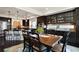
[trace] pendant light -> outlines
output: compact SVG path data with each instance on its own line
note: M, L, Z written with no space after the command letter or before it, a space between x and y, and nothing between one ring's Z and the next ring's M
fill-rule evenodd
M19 11L17 11L17 21L18 19L18 15Z
M10 17L11 11L8 11L9 19ZM10 19L7 21L10 22Z

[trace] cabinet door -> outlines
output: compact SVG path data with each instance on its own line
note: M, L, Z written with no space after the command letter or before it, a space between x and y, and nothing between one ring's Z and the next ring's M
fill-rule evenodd
M47 24L50 24L51 22L51 16L47 16Z
M52 15L53 16L47 16L47 24L55 24L56 22L56 16Z
M23 20L22 23L23 21L23 26L29 26L29 20Z
M79 17L77 17L76 28L76 38L78 45L79 43Z
M68 12L66 13L65 14L65 22L71 23L72 21L73 23L73 16L74 18L73 12Z
M64 14L61 14L57 15L57 23L64 23L65 21Z
M42 17L38 17L37 20L37 25L38 23L42 23L46 24L47 18L46 20L46 16L40 16Z
M50 22L55 23L56 23L56 16L51 16L51 20L53 21Z
M69 36L69 38L68 42L75 43L76 43L76 32L71 32Z
M76 8L76 42L79 47L79 8Z

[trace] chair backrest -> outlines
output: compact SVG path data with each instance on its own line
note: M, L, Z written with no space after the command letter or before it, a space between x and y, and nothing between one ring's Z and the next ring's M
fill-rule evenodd
M39 40L39 34L38 33L30 32L27 34L31 37L37 39L35 40ZM34 35L35 35L35 36L34 37Z
M66 52L66 47L69 37L69 36L71 32L69 32L71 31L67 32L65 41L63 45L62 52Z
M38 33L29 32L29 36L32 43L32 45L33 45L40 48L40 44L39 35Z

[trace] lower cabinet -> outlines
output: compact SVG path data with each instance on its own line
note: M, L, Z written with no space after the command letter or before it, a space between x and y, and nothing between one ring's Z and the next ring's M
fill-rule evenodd
M70 45L78 47L78 43L76 37L76 32L71 32L69 36L68 43L68 45Z

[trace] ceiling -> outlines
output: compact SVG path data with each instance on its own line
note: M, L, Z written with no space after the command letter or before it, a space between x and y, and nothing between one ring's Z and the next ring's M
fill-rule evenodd
M22 18L27 18L28 16L28 18L32 16L37 16L37 15L23 10L13 7L0 7L0 16L10 17L15 18L15 17ZM17 12L18 10L18 14Z
M74 9L76 7L28 7L39 12L40 15L48 15L58 13L70 10Z
M17 17L18 16L20 18L27 18L38 17L39 16L52 14L62 12L76 8L74 7L0 7L0 16L4 16ZM18 10L18 14L17 12ZM9 13L9 11L10 11L10 12Z
M54 11L52 12L57 11L68 8L69 7L31 7L31 8L39 11L40 12L44 13L44 14L48 12L49 11Z

